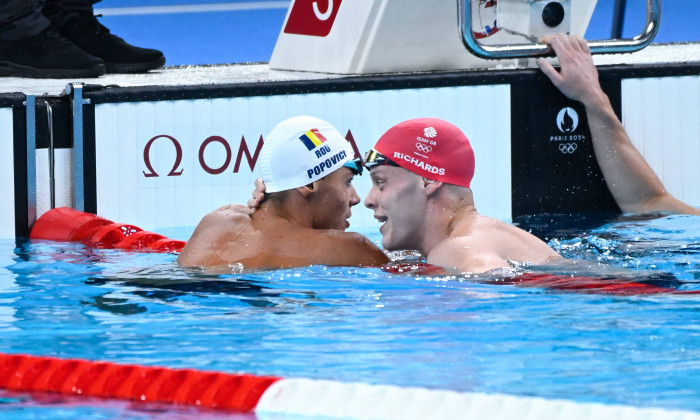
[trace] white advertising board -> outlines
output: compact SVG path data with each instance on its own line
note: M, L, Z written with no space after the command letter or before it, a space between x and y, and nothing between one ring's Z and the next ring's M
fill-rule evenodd
M13 130L12 108L0 108L0 181L0 204L0 238L15 238L15 219L14 178L14 163Z
M695 206L700 206L700 143L697 136L700 131L700 76L673 77L632 79L622 79L622 115L623 123L633 143L644 156L669 192L683 201Z
M95 108L97 210L99 214L117 222L131 223L150 230L168 227L195 226L206 213L228 203L245 203L252 194L254 180L259 176L256 164L261 140L279 122L288 117L307 114L327 120L343 134L351 132L363 154L391 126L403 120L427 116L441 118L459 126L471 140L476 156L476 175L472 184L477 207L481 213L501 219L511 218L510 90L508 85L490 85L416 89L363 91L232 98L98 104ZM377 227L371 212L361 204L353 208L351 230ZM355 178L354 185L362 198L372 186L369 175Z

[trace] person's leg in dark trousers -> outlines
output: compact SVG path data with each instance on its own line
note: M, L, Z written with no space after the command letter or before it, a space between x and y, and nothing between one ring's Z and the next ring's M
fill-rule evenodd
M49 27L51 23L42 13L42 6L43 2L38 0L6 0L0 2L0 39L4 40L13 41L23 39L37 35Z
M0 5L0 76L52 78L96 77L105 73L106 69L102 60L85 52L74 44L59 35L52 26L50 20L45 17L42 12L44 0L1 0Z
M103 60L106 64L108 73L138 73L162 67L165 63L165 58L161 51L133 46L113 34L94 17L93 5L100 0L46 0L46 4L43 10L44 15L48 18L63 36L71 41L88 53Z

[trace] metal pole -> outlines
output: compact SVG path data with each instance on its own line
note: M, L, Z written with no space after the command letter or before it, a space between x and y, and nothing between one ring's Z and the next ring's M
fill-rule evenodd
M615 0L613 20L611 34L611 39L622 39L622 35L624 24L624 20L626 8L626 0Z
M479 42L473 32L471 2L476 0L457 0L460 33L463 43L470 52L479 58L490 59L525 58L532 57L549 56L554 55L549 46L543 43L484 45ZM647 0L647 21L641 33L633 38L629 39L618 39L589 41L590 52L594 54L607 53L629 53L638 51L650 44L658 32L661 15L661 0Z
M83 132L83 85L80 83L73 83L66 86L65 92L71 94L72 116L73 146L73 195L74 199L73 208L77 210L84 211L85 207L84 174L84 155Z
M47 111L47 118L49 133L49 177L50 199L50 208L53 209L55 208L55 153L54 144L53 121L52 107L46 99L45 104Z
M26 155L27 159L26 163L27 167L27 213L28 230L30 231L37 218L37 202L36 179L36 124L35 115L36 117L35 99L35 95L26 95L25 103L26 111Z

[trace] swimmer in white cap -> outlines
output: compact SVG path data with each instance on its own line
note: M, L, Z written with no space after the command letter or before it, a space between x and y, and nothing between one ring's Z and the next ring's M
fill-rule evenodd
M343 231L350 225L347 220L351 215L351 207L359 203L360 199L352 185L352 178L363 170L360 158L354 159L353 147L328 122L312 117L300 116L281 121L267 136L259 158L260 172L266 187L266 194L258 208L251 212L236 205L225 206L206 215L199 224L178 258L179 265L217 268L241 263L245 268L306 266L315 264L353 266L366 265L380 265L388 261L388 257L375 245L361 234Z
M601 87L596 69L586 40L578 36L561 34L545 38L544 41L550 44L559 59L560 71L555 70L552 65L542 59L538 59L537 65L568 98L582 102L585 107L596 158L609 188L618 205L623 212L639 213L676 213L700 215L700 210L681 201L670 194L665 188L652 169L632 143L611 105L608 97Z

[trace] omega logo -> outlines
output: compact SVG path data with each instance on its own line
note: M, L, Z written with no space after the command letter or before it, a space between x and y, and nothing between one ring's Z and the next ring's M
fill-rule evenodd
M199 148L198 159L200 167L206 172L213 175L221 174L226 171L230 164L233 156L231 147L227 140L219 136L210 136L202 142ZM155 141L162 138L170 141L175 149L175 157L172 168L166 176L181 176L185 168L180 168L183 155L183 151L180 142L174 137L167 135L157 135L149 140L146 144L143 151L143 157L144 163L148 171L143 171L144 177L158 177L160 176L154 169L151 162L151 147ZM253 171L264 142L261 134L257 145L252 156L244 136L242 136L241 141L236 156L233 172L238 174L243 156L244 154L251 170ZM225 153L225 162L218 167L211 167L205 160L204 156L206 148L213 143L219 143L224 147Z
M184 170L176 171L180 165L182 158L182 148L179 142L173 137L166 135L160 135L154 137L149 140L144 148L143 154L144 162L149 172L143 171L145 177L158 177L158 175L153 168L150 159L150 149L155 140L159 138L167 138L172 142L176 150L176 156L174 164L167 176L180 176Z

